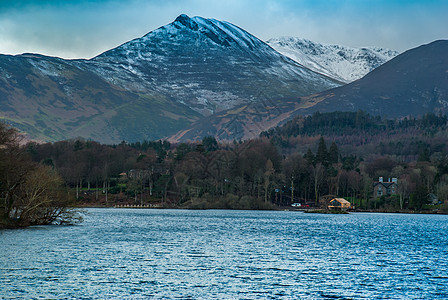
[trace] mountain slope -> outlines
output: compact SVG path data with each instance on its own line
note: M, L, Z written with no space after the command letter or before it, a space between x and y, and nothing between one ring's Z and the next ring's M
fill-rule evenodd
M398 52L388 49L372 47L356 48L338 45L330 45L322 44L303 39L292 37L281 37L268 40L266 43L280 53L296 61L310 69L340 81L347 83L351 82L360 78L399 54Z
M280 125L298 115L307 115L315 112L352 111L362 110L370 114L391 117L419 116L428 112L447 114L448 110L448 50L448 41L441 40L407 51L384 64L362 78L347 85L305 97L298 97L294 100L278 102L276 106L257 106L250 109L236 109L225 111L205 119L199 120L187 129L172 137L172 141L179 141L193 139L208 133L224 139L232 139L226 133L231 130L239 129L237 137L243 139L257 136L261 131Z
M276 103L292 97L303 96L339 86L340 82L317 73L280 54L259 39L232 24L211 19L181 15L172 23L155 30L142 37L123 44L90 60L66 60L38 55L0 56L0 116L35 138L53 140L82 136L104 142L133 141L147 139L159 139L176 132L204 116L246 104L257 103Z
M361 109L371 114L389 117L401 117L409 115L418 116L428 112L448 114L448 55L448 40L440 40L407 51L381 66L359 80L344 86L317 94L310 97L302 97L301 101L307 103L311 107L302 110L304 114L316 111L326 112L338 110L343 111L355 111Z
M221 111L213 115L198 120L188 127L171 136L168 140L172 142L194 141L199 140L205 136L213 136L219 140L227 140L227 141L257 138L261 132L284 123L295 116L295 112L302 104L295 99L286 100L254 103L243 104L237 107L227 110Z
M14 56L0 55L0 117L27 134L30 138L45 141L53 141L81 136L109 143L118 142L124 139L140 139L143 135L153 139L177 130L199 118L199 114L184 106L165 99L162 95L142 96L126 91L111 84L92 72L78 67L76 62L33 54ZM164 124L159 124L162 117Z

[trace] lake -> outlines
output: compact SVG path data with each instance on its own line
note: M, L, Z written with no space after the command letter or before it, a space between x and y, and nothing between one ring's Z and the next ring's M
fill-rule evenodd
M72 226L41 226L15 230L0 230L1 253L0 262L0 298L107 298L164 298L297 299L448 299L448 216L354 213L347 215L308 214L292 211L160 210L146 209L89 209L83 224Z

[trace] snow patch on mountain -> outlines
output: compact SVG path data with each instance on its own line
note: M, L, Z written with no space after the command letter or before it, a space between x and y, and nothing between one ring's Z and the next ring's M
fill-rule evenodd
M64 68L60 65L56 65L53 63L49 63L48 61L32 59L28 59L28 63L30 63L35 69L36 70L40 72L44 75L52 77L60 77L61 74L60 74L63 69Z
M267 44L280 53L292 59L306 67L317 72L346 83L354 81L361 78L376 68L398 55L399 52L387 49L375 47L354 48L345 46L325 44L318 43L305 39L293 37L281 37L268 40Z

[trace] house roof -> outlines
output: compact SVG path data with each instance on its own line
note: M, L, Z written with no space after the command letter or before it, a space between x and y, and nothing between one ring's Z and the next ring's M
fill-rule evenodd
M387 188L397 183L393 182L375 182L374 185L374 187L380 184L386 187Z
M335 200L341 203L342 205L342 203L346 204L350 204L351 203L343 198L335 198L331 200L331 201Z

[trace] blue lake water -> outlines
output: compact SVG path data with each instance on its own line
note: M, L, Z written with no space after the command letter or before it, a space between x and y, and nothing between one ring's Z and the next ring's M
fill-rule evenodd
M85 298L126 298L136 299L147 298L292 299L448 299L448 216L436 215L365 214L335 215L306 214L301 212L284 211L161 210L114 209L89 209L84 223L76 226L41 226L24 229L0 231L0 298Z

